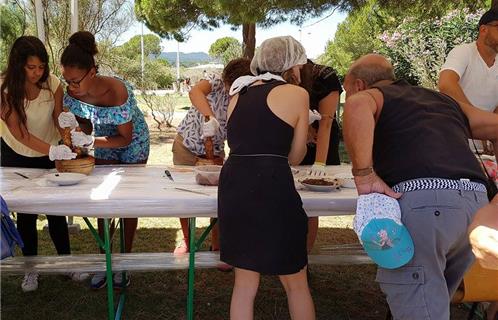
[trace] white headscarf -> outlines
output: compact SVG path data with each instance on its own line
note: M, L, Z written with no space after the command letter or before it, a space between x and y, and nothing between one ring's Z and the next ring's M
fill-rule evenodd
M256 76L243 76L235 80L230 89L229 95L233 95L239 92L244 88L259 80L269 80L273 79L281 81L285 81L282 77L275 74L280 74L288 70L297 65L305 64L307 59L304 47L296 40L290 36L282 36L268 39L263 41L252 60L250 66L251 72Z
M282 36L268 39L263 41L252 60L250 67L251 71L255 76L265 72L282 73L292 68L293 66L305 64L308 61L304 47L296 40L290 36Z

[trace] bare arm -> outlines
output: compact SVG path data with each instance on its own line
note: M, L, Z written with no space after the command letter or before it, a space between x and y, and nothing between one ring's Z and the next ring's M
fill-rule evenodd
M296 95L296 99L293 99L295 106L294 106L298 111L298 115L296 124L294 128L294 134L293 139L291 145L291 149L288 156L289 164L292 165L298 165L303 159L306 153L307 149L306 144L308 127L309 113L309 97L306 91L303 89L298 91L298 94Z
M333 91L327 95L327 96L320 100L318 108L322 118L319 123L319 127L317 135L316 152L315 161L325 164L327 159L329 145L330 139L330 133L333 119L335 115L336 110L339 99L339 91Z
M372 167L373 163L372 156L374 131L375 125L375 115L377 111L377 105L373 98L363 93L358 93L347 99L344 110L343 119L344 124L343 131L345 143L347 149L354 168L359 169Z
M212 87L208 80L200 80L189 92L189 97L193 106L202 114L205 116L214 116L212 109L207 99L207 94L211 93Z
M459 83L460 77L455 71L448 69L441 71L439 78L438 85L439 91L448 95L457 101L461 101L466 103L471 104L462 89Z
M99 148L118 148L128 146L132 142L133 128L133 124L131 121L117 126L118 134L114 136L95 137L94 147Z
M474 253L477 259L483 267L491 269L498 269L498 196L496 195L490 204L480 209L476 214L472 223L469 228L469 239Z
M374 132L376 119L381 109L373 97L367 94L360 92L347 99L344 111L344 125L343 130L345 142L354 169L361 169L368 168L373 166L373 160L372 156ZM399 198L401 194L393 192L393 190L374 172L364 176L355 176L355 182L358 194L367 194L376 192L385 194L394 198Z
M496 146L498 138L498 114L488 112L477 108L469 104L459 101L459 104L462 110L468 118L473 137L473 138L478 139L485 140L489 140Z

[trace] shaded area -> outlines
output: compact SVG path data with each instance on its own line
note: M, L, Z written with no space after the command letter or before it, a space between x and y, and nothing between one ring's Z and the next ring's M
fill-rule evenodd
M23 276L1 276L1 291L2 319L103 319L106 315L106 290L91 291L86 283L77 283L62 275L40 276L39 290L31 293L22 293L20 285ZM375 276L375 266L328 266L312 265L310 283L317 312L317 319L385 319L387 307L383 296L374 280ZM128 319L186 319L187 270L182 271L133 273L123 316ZM210 270L196 270L195 319L228 319L230 299L233 282L233 274ZM255 305L255 319L289 319L285 294L278 278L266 276L262 278ZM173 251L179 228L144 228L137 230L134 252ZM328 244L357 243L357 238L352 230L340 228L320 228L314 253L318 252L319 247ZM78 233L71 235L72 253L93 253L97 251L89 230L85 229ZM56 254L47 232L39 231L40 243L40 254ZM465 310L460 307L453 307L452 319L465 319ZM206 228L198 228L198 236ZM202 249L207 250L209 242Z

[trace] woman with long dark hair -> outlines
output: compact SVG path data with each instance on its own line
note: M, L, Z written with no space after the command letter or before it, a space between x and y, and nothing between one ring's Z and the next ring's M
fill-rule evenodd
M50 73L48 65L48 54L43 44L38 38L31 36L22 36L15 41L10 52L6 71L2 73L0 80L1 104L0 121L1 167L55 168L53 160L74 158L76 155L66 145L57 145L60 138L60 129L57 125L57 118L62 110L62 100L63 92L58 78ZM17 213L17 227L24 243L23 254L27 256L37 255L38 241L36 223L38 214ZM58 254L70 254L70 245L66 217L47 215L50 235L57 250ZM35 291L38 286L38 275L35 271L25 275L21 286L24 291ZM73 273L71 275L74 280L82 280L86 275Z

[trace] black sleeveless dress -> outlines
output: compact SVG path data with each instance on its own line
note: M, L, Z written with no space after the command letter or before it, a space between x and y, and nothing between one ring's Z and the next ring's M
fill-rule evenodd
M221 172L218 191L218 213L220 232L221 260L236 267L258 272L262 274L283 275L296 273L307 265L306 239L307 231L307 217L302 207L302 201L296 190L287 157L290 150L294 129L274 114L269 108L266 102L269 92L275 87L285 83L277 81L273 81L261 85L250 87L240 93L237 104L227 124L227 131L230 154Z

